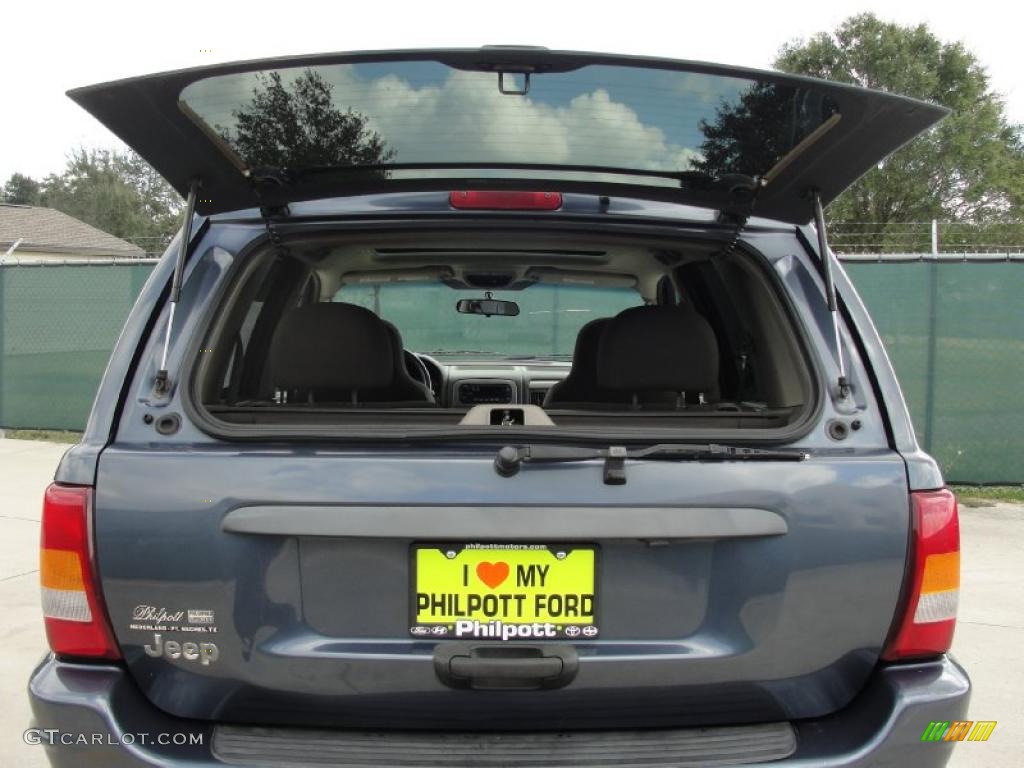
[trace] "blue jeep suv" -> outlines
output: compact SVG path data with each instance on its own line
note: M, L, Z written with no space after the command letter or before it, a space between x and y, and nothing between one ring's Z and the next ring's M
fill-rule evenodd
M702 63L506 47L333 54L218 65L80 88L69 95L152 164L186 199L184 226L143 289L112 355L81 443L68 450L45 497L41 550L42 603L50 649L29 682L35 726L58 735L45 743L57 766L871 766L944 765L953 744L921 742L929 723L965 717L970 681L950 655L960 575L957 507L934 461L918 448L894 373L864 306L829 250L824 207L861 175L944 116L944 109L904 97L800 77Z

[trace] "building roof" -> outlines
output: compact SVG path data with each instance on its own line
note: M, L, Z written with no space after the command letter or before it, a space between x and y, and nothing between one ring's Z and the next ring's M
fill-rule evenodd
M51 208L5 203L0 203L0 258L18 239L22 240L15 253L15 257L26 252L64 253L71 257L79 256L94 257L139 257L144 255L143 249L94 227L71 216Z

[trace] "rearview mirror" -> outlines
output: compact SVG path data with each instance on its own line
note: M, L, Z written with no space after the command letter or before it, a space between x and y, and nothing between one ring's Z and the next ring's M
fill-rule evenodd
M460 299L456 305L457 312L464 314L472 314L488 316L516 316L520 313L517 302L491 299L489 295L485 298L475 299Z

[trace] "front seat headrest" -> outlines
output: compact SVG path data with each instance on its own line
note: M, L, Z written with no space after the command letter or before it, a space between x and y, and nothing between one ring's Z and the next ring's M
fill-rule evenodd
M394 378L394 357L390 335L384 323L370 310L351 304L327 302L298 307L285 315L274 332L269 354L272 385L282 389L360 390L388 387Z
M578 366L581 372L595 372L598 364L598 352L601 337L606 326L611 322L611 318L598 318L590 321L580 328L576 339L572 361L573 370ZM570 375L575 371L571 370Z
M689 305L673 306L645 306L626 309L613 318L604 329L599 346L598 385L609 389L631 393L656 391L687 392L707 392L715 390L718 384L719 354L716 338L708 322Z
M565 405L621 401L625 396L621 393L607 391L598 386L597 379L599 343L605 327L612 318L597 318L583 325L578 332L569 373L562 381L555 384L549 389L544 401L544 407L558 407L559 403Z

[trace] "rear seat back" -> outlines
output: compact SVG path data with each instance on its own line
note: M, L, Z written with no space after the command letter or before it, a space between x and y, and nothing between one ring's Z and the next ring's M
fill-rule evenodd
M719 353L717 341L710 324L689 305L636 307L624 310L611 320L603 330L598 346L597 369L597 386L627 397L635 407L647 405L683 407L687 402L706 402L718 395Z

